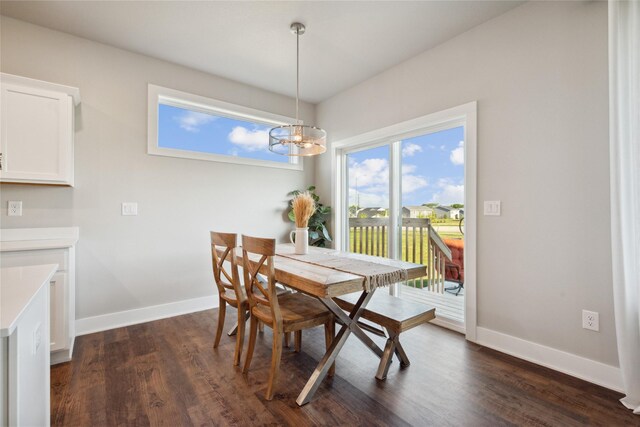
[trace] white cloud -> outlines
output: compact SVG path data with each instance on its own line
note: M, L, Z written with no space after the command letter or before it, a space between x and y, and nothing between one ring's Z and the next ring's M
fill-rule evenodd
M464 185L456 185L448 183L443 183L440 191L434 194L431 201L439 203L442 205L450 205L455 203L464 204Z
M408 164L403 164L402 167L402 173L405 174L410 174L416 171L417 167L416 165Z
M387 159L372 158L359 162L354 162L349 165L349 180L350 186L358 186L358 188L362 188L377 185L384 185L388 183L389 177L389 167Z
M460 141L458 147L451 151L450 158L451 162L455 165L463 165L464 163L464 141Z
M424 177L415 175L407 174L403 174L402 179L402 193L407 194L423 188L427 187L428 181Z
M247 151L252 151L267 150L269 146L269 141L268 130L264 129L260 129L250 130L241 126L235 126L228 136L230 142L242 148Z
M350 186L349 190L350 204L357 204L359 195L359 205L362 207L388 207L389 181L389 165L387 159L380 159L372 158L360 162L349 160L349 182ZM402 168L402 190L404 195L429 186L426 178L420 175L416 175L417 165L404 164Z
M349 188L349 205L354 205L359 204L360 207L388 207L389 203L388 194L386 193L378 194L366 191L356 191L355 188Z
M202 126L217 119L217 117L207 114L194 111L186 111L182 115L174 117L174 120L178 121L180 127L185 130L189 132L199 132L201 126Z
M418 152L422 152L422 147L414 143L407 143L409 144L404 145L402 149L402 156L405 157L410 157L414 155L414 154Z
M407 194L426 187L428 186L428 182L426 178L420 175L416 175L415 173L418 169L416 165L408 164L402 164L402 193Z

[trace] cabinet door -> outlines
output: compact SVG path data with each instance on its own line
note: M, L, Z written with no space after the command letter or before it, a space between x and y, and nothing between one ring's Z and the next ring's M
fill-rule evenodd
M50 284L50 336L51 352L66 348L67 337L65 321L67 282L66 273L58 272L53 275Z
M73 185L73 105L71 97L67 94L10 83L3 82L1 92L2 103L1 110L1 141L0 182L17 182Z

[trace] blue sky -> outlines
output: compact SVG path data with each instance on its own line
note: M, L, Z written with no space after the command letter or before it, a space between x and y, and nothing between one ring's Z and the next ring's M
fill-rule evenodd
M158 143L160 147L234 156L288 163L289 157L273 153L268 150L268 136L269 126L261 125L193 111L162 104L159 104L158 132Z
M402 141L402 202L403 206L435 202L445 205L464 202L464 127L458 127L408 139ZM360 207L388 207L389 147L385 146L349 154L349 204L354 205L359 198Z

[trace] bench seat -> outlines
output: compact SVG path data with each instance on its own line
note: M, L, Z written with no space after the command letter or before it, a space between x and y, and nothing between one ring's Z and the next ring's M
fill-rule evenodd
M401 299L388 294L385 289L376 291L362 313L361 318L378 325L382 327L384 331L379 331L365 324L360 324L365 330L388 338L385 347L376 376L380 380L385 379L394 353L403 367L409 366L410 362L399 340L400 333L435 319L435 308L421 303ZM354 293L334 298L334 300L340 308L351 313L362 293Z

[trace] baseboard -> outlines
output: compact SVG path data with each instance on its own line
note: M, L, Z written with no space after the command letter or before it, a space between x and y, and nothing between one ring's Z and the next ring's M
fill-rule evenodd
M156 320L210 309L218 307L219 303L218 298L214 295L158 305L123 311L85 318L77 319L75 324L76 332L76 336L79 336L102 331Z
M619 392L623 392L623 387L621 373L619 368L556 349L532 342L482 327L477 327L477 339L476 343L493 349L578 378Z
M67 362L71 360L72 349L70 350L63 350L52 352L50 356L50 365L54 365Z
M465 327L463 323L457 322L444 317L436 317L437 318L432 319L429 323L448 329L455 331L464 335L465 333Z

